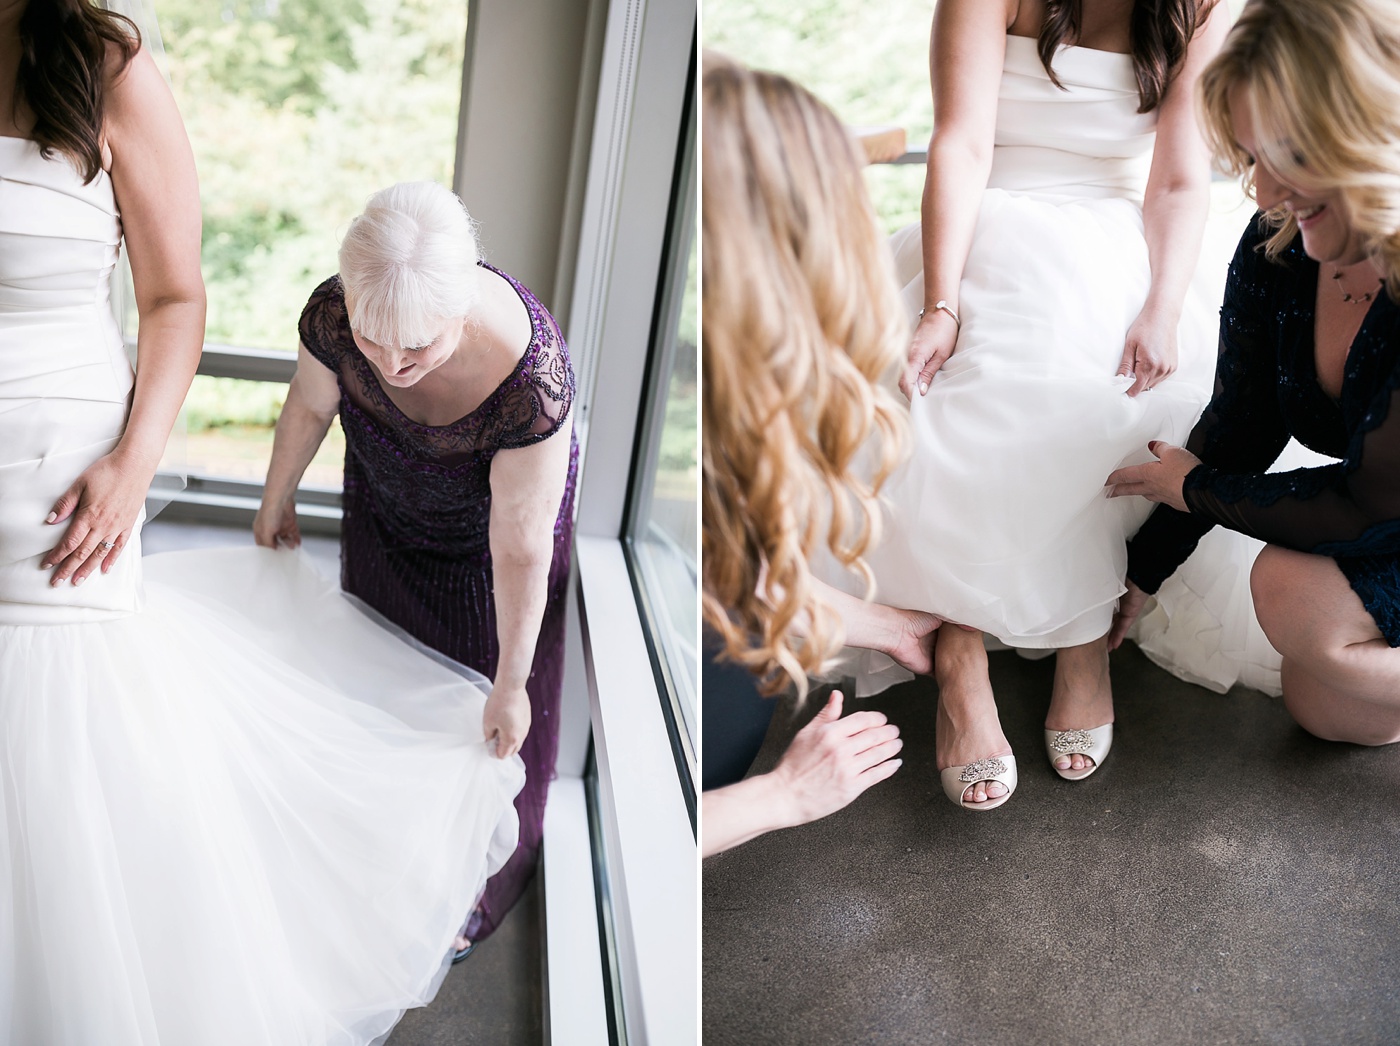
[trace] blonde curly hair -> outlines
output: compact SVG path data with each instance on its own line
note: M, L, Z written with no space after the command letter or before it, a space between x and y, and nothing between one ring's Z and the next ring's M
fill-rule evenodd
M901 360L911 333L896 288L890 254L865 190L853 142L836 117L808 91L779 75L749 70L721 55L706 53L702 84L703 344L703 604L706 621L722 636L728 656L757 673L766 692L776 692L789 677L804 694L807 676L841 645L844 630L836 613L812 596L809 560L820 542L874 589L863 555L879 537L878 490L900 458L906 436L904 413L892 394L873 384ZM800 620L806 640L791 635ZM858 456L868 480L853 470Z
M1229 105L1236 88L1247 88L1247 102L1259 141L1260 158L1284 181L1314 195L1338 191L1351 227L1359 233L1369 254L1382 264L1390 297L1400 300L1400 0L1251 0L1233 27L1223 47L1201 76L1202 129L1221 168L1252 188L1251 160L1235 140ZM1275 257L1292 241L1298 230L1296 219L1280 207L1266 216L1277 229L1265 244L1266 256Z

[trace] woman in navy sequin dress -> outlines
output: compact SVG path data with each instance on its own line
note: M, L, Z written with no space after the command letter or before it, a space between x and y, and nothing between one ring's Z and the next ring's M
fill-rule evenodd
M341 273L316 287L301 317L298 370L281 417L255 536L264 545L299 543L293 500L297 482L337 412L346 438L341 586L427 645L493 680L483 725L502 758L518 750L527 767L527 782L519 796L520 844L512 859L490 880L458 946L487 937L522 893L538 858L546 794L555 764L577 453L570 412L575 382L566 346L554 319L527 288L478 259L471 222L455 196L434 183L407 183L379 192L347 233L341 249Z
M1216 394L1184 449L1154 443L1159 462L1119 470L1108 478L1117 496L1139 494L1161 503L1129 546L1128 588L1111 639L1117 643L1146 600L1216 524L1267 542L1255 563L1250 585L1261 626L1282 657L1282 695L1290 712L1308 731L1327 739L1382 745L1400 740L1400 535L1400 199L1396 188L1400 126L1400 0L1254 0L1201 80L1216 156L1251 179L1261 212L1245 234L1231 268L1222 314ZM1290 437L1338 461L1317 467L1268 472Z

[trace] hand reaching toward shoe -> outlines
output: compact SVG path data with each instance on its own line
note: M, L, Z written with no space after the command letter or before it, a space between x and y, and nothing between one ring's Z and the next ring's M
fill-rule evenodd
M932 673L934 643L937 629L944 623L942 618L930 612L899 608L858 598L814 578L810 582L812 598L837 612L845 629L844 643L849 646L874 650L889 656L904 668L916 674ZM797 635L806 635L807 619L805 612L793 622L792 632Z
M1107 644L1110 651L1115 650L1121 645L1131 627L1139 616L1150 596L1129 579L1126 583L1127 590L1119 599L1107 639Z
M842 719L843 694L833 691L825 707L797 734L772 774L777 780L780 800L787 806L787 823L795 825L817 820L846 806L865 790L892 775L902 763L896 757L903 745L898 729L880 712L860 711Z
M882 713L862 710L842 719L843 694L834 691L822 711L797 733L774 771L703 793L703 856L710 856L772 830L815 821L845 807L867 789L894 774L903 761L896 758L902 747L899 731Z
M887 645L879 648L903 668L918 675L932 674L933 669L933 651L937 631L943 620L932 614L919 611L885 608L890 610L896 625L896 630Z

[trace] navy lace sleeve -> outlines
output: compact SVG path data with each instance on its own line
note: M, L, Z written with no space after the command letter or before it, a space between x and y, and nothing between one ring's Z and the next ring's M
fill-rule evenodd
M312 356L332 371L339 372L347 341L350 337L343 292L339 277L333 276L320 284L311 294L299 320L298 329L301 342Z
M1221 314L1218 361L1214 396L1188 440L1186 447L1204 463L1187 480L1205 472L1246 484L1256 480L1275 461L1290 439L1280 400L1276 325L1278 315L1272 266L1258 248L1270 233L1258 214L1240 242L1230 267ZM1217 523L1233 524L1217 515L1199 511L1188 497L1191 514L1160 504L1128 545L1128 578L1145 591L1153 594L1194 550L1201 537Z
M500 433L495 443L502 449L518 448L538 443L563 428L568 418L575 390L575 379L566 344L551 316L531 295L527 301L535 327L535 335L519 370L501 400L499 409Z
M1361 424L1353 434L1344 457L1339 463L1272 474L1240 476L1204 464L1189 473L1183 490L1192 513L1271 543L1301 551L1334 556L1394 555L1400 552L1400 402L1400 371L1397 367L1371 399Z

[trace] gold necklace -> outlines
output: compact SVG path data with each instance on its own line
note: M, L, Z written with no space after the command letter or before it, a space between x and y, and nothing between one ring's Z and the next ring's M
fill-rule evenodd
M1379 280L1376 288L1359 296L1355 296L1349 292L1338 282L1337 286L1342 295L1343 302L1359 304L1372 302L1383 281ZM1339 281L1343 278L1340 268L1334 266L1334 271L1331 277L1332 281Z

